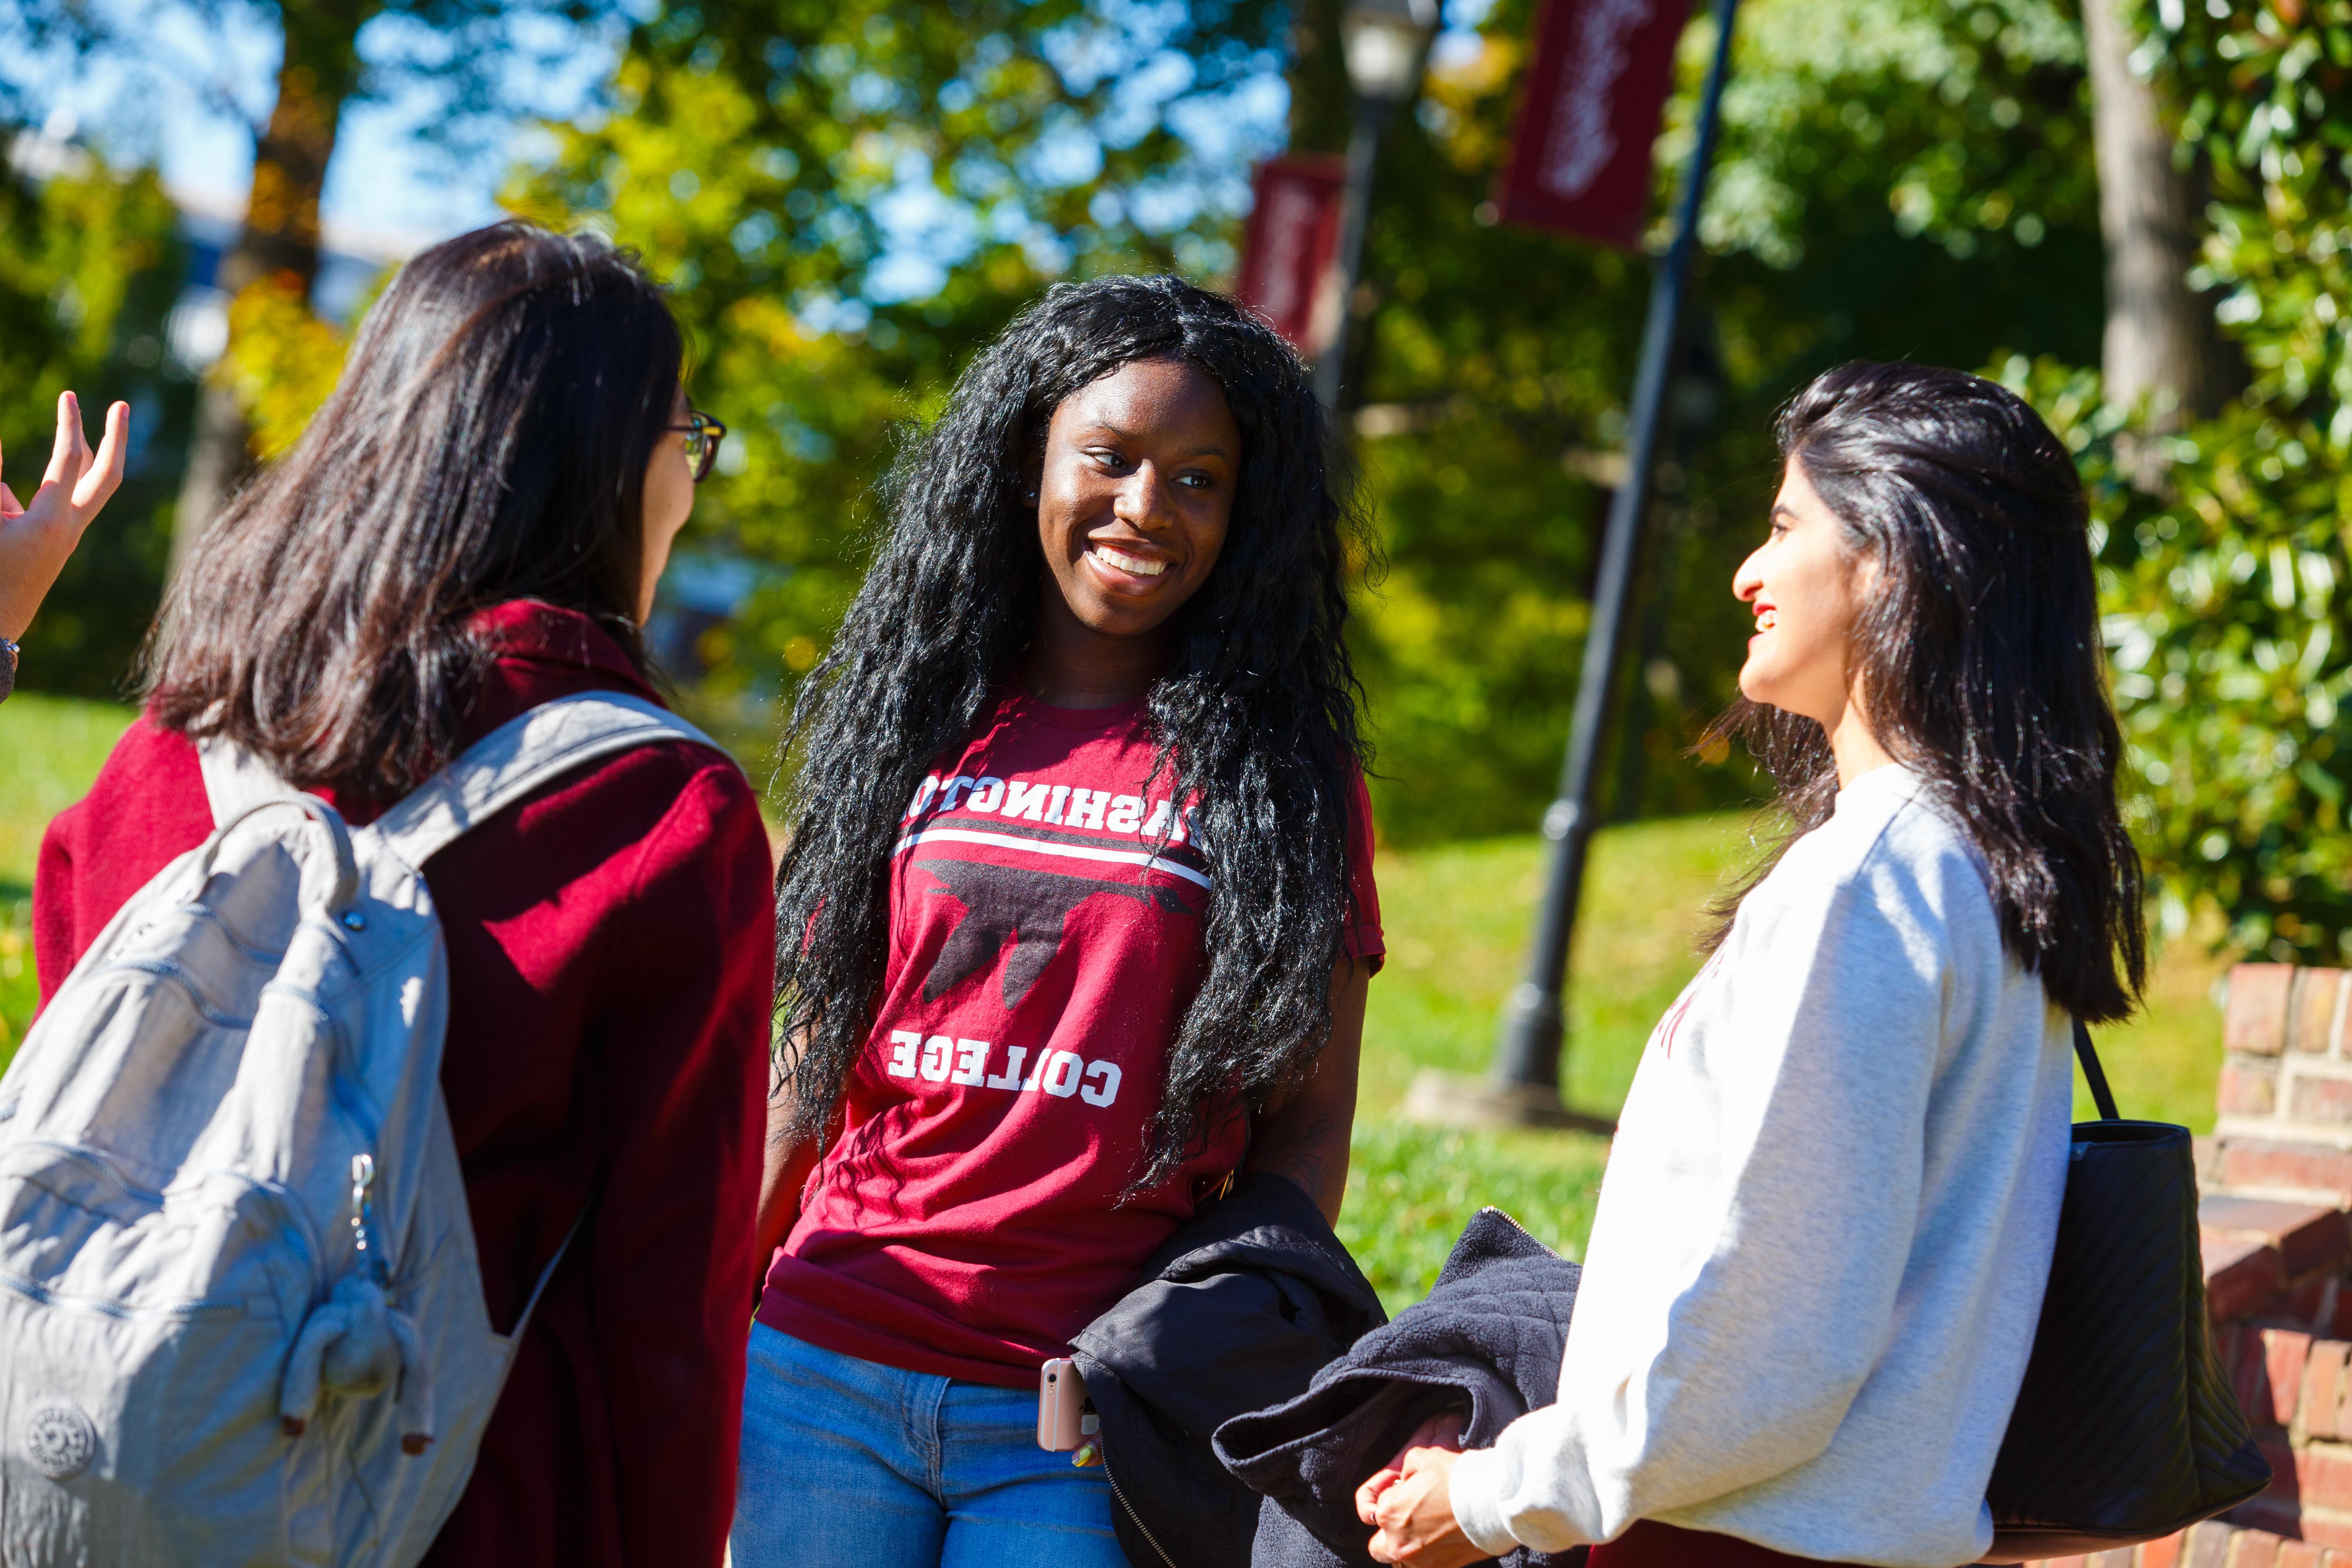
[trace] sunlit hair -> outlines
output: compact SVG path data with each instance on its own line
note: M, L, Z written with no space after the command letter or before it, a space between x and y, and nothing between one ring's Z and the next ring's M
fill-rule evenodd
M2069 452L2027 404L2000 385L1968 374L1928 366L1854 363L1823 374L1780 413L1776 436L1839 524L1846 549L1878 567L1853 637L1859 696L1879 744L1926 779L1934 797L1980 850L2007 952L2041 978L2052 1001L2088 1022L2120 1020L2135 1007L2146 974L2141 865L2119 816L2116 788L2122 738L2103 682L2095 585L2084 492ZM1839 784L1825 733L1816 721L1744 700L1719 721L1714 732L1742 735L1776 780L1795 837L1829 818ZM1727 937L1739 900L1778 862L1779 850L1721 908L1710 948Z
M796 1132L822 1138L871 1026L887 951L887 870L902 813L928 771L966 742L1031 642L1046 574L1034 501L1024 499L1055 407L1078 390L1137 361L1186 361L1221 385L1244 443L1228 536L1212 574L1176 616L1173 660L1146 698L1150 732L1180 796L1198 795L1198 842L1215 880L1203 924L1207 973L1174 1041L1139 1191L1168 1175L1228 1116L1298 1080L1331 1030L1328 987L1349 917L1346 859L1352 783L1363 752L1354 714L1358 689L1343 638L1351 493L1334 473L1325 418L1297 354L1264 323L1229 300L1171 278L1113 278L1054 287L966 369L936 424L909 438L883 486L885 520L876 559L834 643L799 693L783 745L788 847L779 874L778 1003Z
M363 322L337 387L290 452L247 485L188 552L145 658L152 710L163 726L198 737L223 736L262 756L292 784L396 797L446 759L491 651L467 629L472 612L504 600L531 597L593 615L643 663L638 627L645 472L672 414L682 363L682 340L660 290L629 258L593 236L563 237L509 221L447 240L406 262Z

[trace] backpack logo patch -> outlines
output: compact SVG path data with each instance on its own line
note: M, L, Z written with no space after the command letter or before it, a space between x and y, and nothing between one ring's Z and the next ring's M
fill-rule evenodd
M23 1447L35 1467L53 1482L69 1479L84 1471L97 1454L97 1431L89 1417L77 1406L66 1401L52 1399L37 1404L26 1415L22 1432Z

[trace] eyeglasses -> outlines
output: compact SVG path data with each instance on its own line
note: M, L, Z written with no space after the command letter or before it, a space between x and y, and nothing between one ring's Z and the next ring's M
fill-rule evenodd
M698 410L688 410L688 424L670 426L668 429L686 434L685 450L693 466L692 479L697 484L701 483L712 470L721 443L728 433L727 427L719 421Z

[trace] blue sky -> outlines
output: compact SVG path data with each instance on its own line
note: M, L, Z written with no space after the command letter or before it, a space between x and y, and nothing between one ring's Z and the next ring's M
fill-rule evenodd
M0 76L21 94L31 119L56 132L79 133L117 161L156 163L173 188L221 204L241 204L251 176L252 129L268 111L280 45L258 7L190 4L184 0L100 0L97 9L137 44L81 61L16 52L0 58ZM454 157L415 134L436 107L421 92L347 108L323 200L329 221L429 241L497 216L494 196L508 170L531 152L530 131L517 126L483 127L481 144ZM591 36L551 28L538 37L561 56L558 68L509 83L517 93L550 117L567 117L583 108L610 70L621 37L618 26ZM397 43L379 25L362 45Z

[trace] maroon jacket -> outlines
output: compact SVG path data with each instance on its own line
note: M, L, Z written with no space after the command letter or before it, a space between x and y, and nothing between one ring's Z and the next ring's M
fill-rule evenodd
M733 1509L762 1129L773 963L770 851L753 793L735 765L699 746L664 742L590 763L478 827L424 868L446 931L452 1004L441 1079L460 1158L493 1326L509 1330L537 1277L585 1204L591 1215L536 1310L487 1432L475 1475L426 1563L495 1567L717 1564ZM87 797L55 819L44 840L35 891L35 939L44 1002L116 910L170 860L204 841L213 826L194 746L142 718L122 737ZM484 613L504 646L459 736L463 746L543 700L590 689L654 695L617 643L584 615L518 601Z

